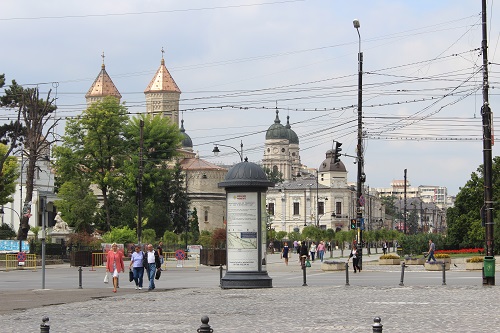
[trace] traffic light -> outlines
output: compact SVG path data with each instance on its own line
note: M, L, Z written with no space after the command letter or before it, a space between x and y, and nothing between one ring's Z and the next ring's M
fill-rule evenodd
M356 223L357 225L356 220L357 219L351 219L350 228L350 229L354 229L353 230L357 228Z
M334 163L338 163L340 162L340 158L342 149L340 148L342 145L343 144L339 142L335 142L334 160Z

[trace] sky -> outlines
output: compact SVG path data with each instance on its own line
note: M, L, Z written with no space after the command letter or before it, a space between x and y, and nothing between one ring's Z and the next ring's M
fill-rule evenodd
M160 64L163 47L165 64L182 92L180 106L185 128L201 158L215 164L240 162L234 149L220 147L221 154L215 158L212 152L214 142L239 148L242 141L245 156L253 163L263 159L265 132L273 124L277 108L282 125L290 116L290 124L299 137L301 162L309 168L319 168L334 140L342 143L342 159L348 171L348 181L356 182L356 163L358 80L358 51L363 53L362 103L366 184L372 188L389 187L392 180L402 180L406 168L410 186L431 185L448 187L448 195L455 195L483 162L481 115L482 103L481 2L469 0L457 1L415 1L255 0L173 1L169 0L71 1L3 0L0 6L0 29L3 33L0 57L0 73L5 73L7 83L14 79L24 86L37 86L44 95L51 89L58 108L55 116L62 119L55 132L64 135L64 120L79 115L86 107L84 96L99 73L103 58L108 72L132 115L145 112L144 91ZM500 30L500 9L494 1L488 1L487 18L489 73L489 102L494 113L498 102L496 91ZM0 123L9 120L14 113L3 110L0 114ZM359 35L353 25L354 18L360 21ZM498 155L498 147L493 146L493 156Z

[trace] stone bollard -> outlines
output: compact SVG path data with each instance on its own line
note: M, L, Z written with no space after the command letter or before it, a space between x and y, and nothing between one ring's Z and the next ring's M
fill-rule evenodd
M374 320L374 324L372 326L372 332L375 333L382 333L383 331L383 325L381 323L381 319L380 317L376 317L372 320Z
M346 262L345 266L346 274L346 286L349 286L349 266L347 262Z
M444 261L442 264L442 285L446 285L446 275L445 277L446 264Z
M398 285L403 286L404 286L404 271L406 266L404 262L402 262L401 265L401 275L400 284Z
M207 316L203 316L201 319L202 324L197 330L197 332L202 333L207 332L205 333L209 333L213 332L213 330L208 323L209 321L209 317Z
M79 275L79 289L82 289L82 268L83 267L79 266L79 271L78 269Z
M49 333L50 331L50 325L48 324L49 318L50 317L43 317L42 320L42 324L40 326L40 332L43 333Z

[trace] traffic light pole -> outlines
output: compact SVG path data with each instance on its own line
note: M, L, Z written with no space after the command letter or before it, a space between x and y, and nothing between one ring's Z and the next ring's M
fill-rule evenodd
M358 122L357 145L357 193L356 197L357 219L357 235L358 233L357 246L359 268L362 268L362 237L363 232L361 228L361 223L363 215L362 212L363 207L362 188L362 183L364 182L363 167L364 162L363 160L362 137L362 75L363 71L362 67L363 63L363 54L361 51L361 39L359 31L359 21L354 21L354 25L358 33L359 39L358 64Z

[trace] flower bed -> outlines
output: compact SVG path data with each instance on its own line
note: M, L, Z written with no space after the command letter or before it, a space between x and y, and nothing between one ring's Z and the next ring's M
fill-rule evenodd
M476 256L469 258L466 259L466 262L465 266L466 270L482 270L483 267L484 257Z
M467 249L451 250L436 250L435 253L438 254L457 254L476 253L484 253L484 248L465 248Z
M388 255L384 255L380 256L379 261L379 265L399 265L401 261L400 257L396 255L392 254L386 254Z
M405 257L405 264L408 265L423 265L425 262L425 258L419 257L421 258L413 257Z

